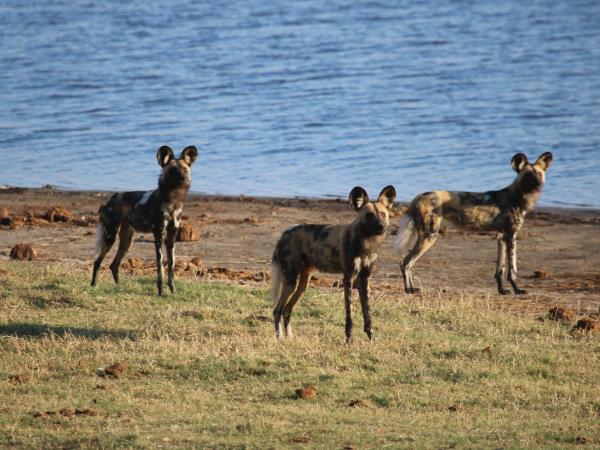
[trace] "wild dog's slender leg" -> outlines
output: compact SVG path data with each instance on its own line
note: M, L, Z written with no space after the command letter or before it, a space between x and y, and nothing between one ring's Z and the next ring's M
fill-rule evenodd
M120 264L123 258L130 247L133 239L134 231L132 227L125 221L120 227L119 238L119 245L117 253L113 261L109 267L112 273L115 283L119 283L119 272Z
M503 278L505 273L506 259L507 246L506 245L506 238L504 233L498 233L497 237L498 243L498 250L496 270L495 276L497 283L498 288L498 292L503 295L507 295L509 292L509 290L505 289L503 285Z
M358 283L358 289L360 300L363 317L364 329L365 332L371 341L373 338L373 333L372 328L370 308L369 301L369 284L368 286L369 279L371 272L371 268L367 269L365 268L359 273L357 281Z
M421 290L413 286L412 274L411 271L413 266L418 260L436 241L438 237L438 232L422 234L420 233L414 246L404 259L402 263L402 269L404 280L406 293L417 293Z
M155 249L156 254L157 274L157 280L158 296L162 296L163 292L163 279L164 275L163 266L162 252L163 232L164 231L162 227L155 227L154 231Z
M93 273L91 282L91 286L96 286L97 282L97 275L104 258L111 248L115 241L119 225L118 223L105 223L101 222L98 229L98 233L103 233L96 238L99 240L98 251L93 266Z
M298 273L296 272L288 272L284 271L285 281L278 301L273 311L273 314L276 336L278 339L282 337L281 329L281 325L282 313L286 304L296 288Z
M526 294L525 290L519 288L516 283L517 273L517 255L516 244L517 238L516 233L511 233L513 234L508 235L506 243L507 247L509 269L508 276L508 280L512 286L516 294Z
M355 277L355 273L345 273L343 280L344 293L345 309L345 331L347 344L352 342L352 330L353 326L352 319L352 306L351 302L352 298L352 282Z
M399 265L402 273L405 290L406 293L413 293L413 283L412 276L411 272L408 271L405 265L405 261L408 256L408 254L400 263Z
M165 241L166 245L167 252L168 272L168 286L171 292L174 293L174 274L175 256L174 249L177 230L173 221L168 224Z
M303 271L300 273L298 285L296 289L291 297L287 302L283 310L283 325L284 323L286 337L291 337L292 335L290 322L291 318L291 314L294 307L302 297L306 290L310 279L310 272L306 271Z

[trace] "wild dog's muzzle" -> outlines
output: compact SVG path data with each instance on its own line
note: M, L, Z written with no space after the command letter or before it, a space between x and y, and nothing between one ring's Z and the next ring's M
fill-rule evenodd
M380 235L385 233L386 226L380 222L376 221L377 222L371 222L368 227L368 230L369 234L374 235Z
M543 189L544 181L539 178L533 173L527 173L523 178L521 182L521 192L530 192Z

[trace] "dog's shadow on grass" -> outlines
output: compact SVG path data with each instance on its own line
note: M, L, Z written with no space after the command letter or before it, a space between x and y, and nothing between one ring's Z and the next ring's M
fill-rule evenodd
M71 336L93 340L98 340L103 338L118 339L126 339L135 340L136 336L134 332L128 330L93 328L74 327L64 326L54 326L42 324L30 323L14 323L10 324L0 325L0 336L8 336L26 338L41 338L55 336L63 338Z

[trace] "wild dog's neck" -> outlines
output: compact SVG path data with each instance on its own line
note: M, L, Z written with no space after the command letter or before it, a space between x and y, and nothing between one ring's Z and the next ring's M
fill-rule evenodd
M515 180L507 189L510 195L523 211L529 212L533 210L541 194L541 190L536 190L529 192L522 192L518 180Z
M171 203L184 202L187 196L190 186L189 184L182 184L172 185L160 179L159 184L158 191L161 201Z

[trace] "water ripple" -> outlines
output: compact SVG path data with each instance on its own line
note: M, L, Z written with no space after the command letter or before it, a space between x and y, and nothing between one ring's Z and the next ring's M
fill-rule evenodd
M344 196L353 185L362 184L370 191L378 191L384 184L395 183L401 199L407 200L417 193L436 188L484 190L509 184L513 176L509 160L516 151L525 151L533 158L550 148L556 156L542 201L546 204L599 207L600 96L600 2L589 1L521 3L516 0L450 3L361 1L299 2L268 1L197 2L178 0L167 5L134 0L126 3L116 1L30 2L7 0L0 6L4 26L0 28L0 153L0 183L39 186L48 183L72 189L147 189L155 185L158 169L154 157L155 149L166 142L178 151L191 143L201 148L193 185L195 191L226 194Z

